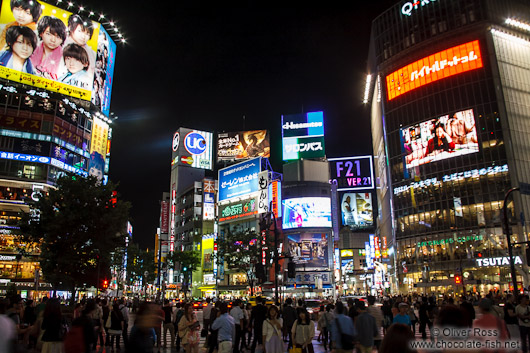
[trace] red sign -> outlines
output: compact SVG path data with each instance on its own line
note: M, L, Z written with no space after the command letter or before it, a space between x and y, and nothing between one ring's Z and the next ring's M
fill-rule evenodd
M388 99L389 101L405 93L438 80L465 72L483 67L482 59L478 40L477 40L450 48L421 59L406 66L390 74L386 78Z
M272 211L277 220L278 217L279 219L279 211L278 192L278 181L272 181L271 185L272 191Z
M39 120L32 119L20 117L4 116L0 116L0 126L9 129L17 130L21 130L35 132L40 132L41 128L41 121Z
M161 234L165 234L169 233L169 202L165 201L161 201Z

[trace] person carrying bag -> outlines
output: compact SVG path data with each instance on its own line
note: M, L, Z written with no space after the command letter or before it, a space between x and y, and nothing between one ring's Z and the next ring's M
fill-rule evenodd
M300 309L298 313L298 318L293 325L292 332L294 344L294 348L301 348L301 353L314 353L314 349L312 343L312 341L315 335L315 326L314 321L310 320L308 312L304 309Z

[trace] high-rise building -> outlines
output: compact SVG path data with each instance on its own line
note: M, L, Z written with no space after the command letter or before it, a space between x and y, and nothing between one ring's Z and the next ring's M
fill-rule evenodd
M379 209L378 227L387 234L391 234L389 253L392 260L393 289L403 292L447 292L509 290L512 282L508 258L507 241L503 231L503 200L508 189L530 182L530 138L528 124L530 113L530 8L527 1L471 0L472 1L400 2L373 20L369 58L369 69L364 100L370 107ZM512 242L528 241L525 221L530 219L530 198L516 191L510 197L507 204L513 233ZM523 249L517 244L515 251L517 282L528 286L528 274L522 270L521 263L525 262ZM455 276L461 276L463 282L455 281Z
M82 176L95 175L105 184L108 174L113 117L109 110L116 50L114 40L119 34L117 29L109 35L103 26L85 13L80 15L40 1L3 1L0 11L0 43L8 48L0 53L0 296L12 283L23 296L41 295L52 287L41 275L38 259L40 251L37 244L23 244L16 240L19 233L18 223L22 214L29 212L29 203L54 187L58 178L67 172ZM77 50L84 64L83 69L74 74L64 62L63 55ZM15 21L11 6L20 7L32 14L32 21L26 27ZM45 44L42 37L49 34L62 43L52 51L53 60L44 58L43 52ZM13 38L31 52L20 68L11 59L19 49ZM74 44L71 35L78 27L87 34L87 41L84 45ZM51 34L43 33L49 29Z

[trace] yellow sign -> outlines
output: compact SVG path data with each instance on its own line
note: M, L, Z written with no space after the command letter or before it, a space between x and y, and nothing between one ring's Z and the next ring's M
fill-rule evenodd
M341 257L351 257L355 256L353 254L353 249L342 249L341 252Z

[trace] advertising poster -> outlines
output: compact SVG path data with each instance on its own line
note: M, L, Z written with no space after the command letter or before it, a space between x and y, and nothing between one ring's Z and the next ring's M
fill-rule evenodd
M291 229L311 227L332 227L331 212L331 205L330 198L324 197L305 197L301 198L297 198L282 200L283 208L282 229Z
M44 2L34 0L28 2L25 11L10 8L12 1L3 1L0 11L0 77L6 79L89 101L93 95L106 98L105 104L107 114L110 97L114 60L108 59L116 47L107 33L100 34L102 26L98 23ZM96 55L100 47L98 40L101 40L101 56ZM110 76L103 79L103 71ZM103 101L99 101L100 107L104 109ZM107 47L107 61L105 57L105 47Z
M92 127L91 141L90 152L89 171L89 175L97 177L100 182L103 179L105 163L105 159L107 148L108 135L109 127L107 123L100 119L94 116Z
M93 84L92 103L101 110L104 115L108 116L110 112L110 103L112 88L114 68L116 52L116 45L109 35L101 25L100 27L98 42L94 82Z
M474 114L472 109L460 111L429 120L406 128L401 128L401 135L402 151L405 156L405 163L407 169L417 166L445 159L477 152L479 151L479 147Z
M187 128L181 128L173 134L172 151L172 166L184 166L202 169L212 169L213 165L212 155L213 149L213 134L210 132L195 130Z
M328 268L328 237L326 233L299 233L297 234L291 234L287 236L288 240L288 248L289 254L293 257L293 261L297 264L297 267L302 267L305 265L306 269L313 268Z
M215 220L215 180L204 179L203 182L203 220Z
M373 219L373 214L372 193L342 193L341 203L342 225L350 227L353 230L359 230L373 227L374 220Z
M270 140L268 130L254 130L252 131L244 131L224 133L219 133L217 143L217 161L235 161L258 157L270 158Z
M352 258L350 259L342 259L341 261L342 273L345 274L353 273L354 271L354 259Z
M220 170L218 175L219 201L222 201L241 196L244 196L259 191L258 175L261 171L261 157L257 158L237 164Z

